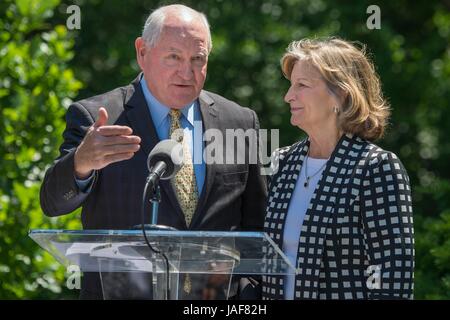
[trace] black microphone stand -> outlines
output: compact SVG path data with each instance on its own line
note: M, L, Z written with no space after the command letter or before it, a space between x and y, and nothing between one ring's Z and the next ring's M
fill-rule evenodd
M144 190L142 202L141 214L142 218L142 224L145 230L155 230L176 231L177 229L173 227L162 225L157 224L159 212L159 204L161 200L160 188L159 183L159 179L156 179L150 175L146 178L146 184ZM144 224L145 210L145 205L148 193L151 193L151 198L150 196L149 201L152 205L151 224Z
M152 204L152 219L151 224L153 225L157 225L158 217L159 204L161 200L160 189L159 183L154 189L153 194L150 201Z
M157 184L150 174L147 178L146 183L143 194L141 213L142 222L141 225L142 230L145 241L150 250L156 254L160 254L165 261L166 267L166 300L170 299L170 271L169 261L166 255L163 251L154 248L149 241L147 237L146 230L177 230L174 228L169 226L159 225L157 224L158 216L159 204L161 200L159 181L159 178ZM147 195L150 189L152 195L150 201L152 204L152 215L151 224L145 224L145 206Z

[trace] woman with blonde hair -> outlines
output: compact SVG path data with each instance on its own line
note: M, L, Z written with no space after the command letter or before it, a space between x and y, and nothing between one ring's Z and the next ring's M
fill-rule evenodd
M351 43L337 38L321 40L306 39L292 42L281 60L282 71L291 84L284 98L290 106L291 124L298 127L308 135L306 139L279 150L273 159L276 169L271 179L264 229L283 251L296 268L298 274L289 276L263 276L262 293L264 299L411 299L413 294L414 248L411 190L407 173L396 155L372 143L382 136L388 123L389 107L381 92L380 82L373 65L363 51Z

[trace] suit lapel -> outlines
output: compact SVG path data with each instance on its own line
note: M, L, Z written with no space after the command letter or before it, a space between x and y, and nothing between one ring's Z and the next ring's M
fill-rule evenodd
M309 146L309 141L305 140L294 145L285 157L279 164L282 166L274 177L270 186L268 204L265 225L265 230L281 250L283 249L283 237L286 218L290 202L300 171L303 161ZM266 292L263 292L263 297L279 300L284 299L283 280L285 275L274 275L270 276L263 276L263 280ZM268 256L274 255L274 252L268 251ZM271 259L268 262L270 268Z
M283 245L283 236L286 218L288 211L291 198L295 188L295 185L299 175L303 161L309 147L309 141L305 140L304 142L297 144L287 156L283 166L272 184L271 196L269 200L269 205L274 207L268 209L277 215L273 217L279 220L279 224L277 228L271 229L272 237L277 245L282 249ZM277 201L273 201L276 197Z
M125 103L127 111L126 114L128 120L134 132L132 133L141 137L141 148L147 156L155 146L160 141L153 123L153 121L139 82L140 74L128 88ZM184 215L179 204L172 186L169 180L161 180L160 184L162 191L166 193L176 213L180 219L184 220Z
M219 112L213 100L203 91L202 91L199 97L200 110L202 119L203 127L203 134L206 130L213 129L219 129L218 114ZM215 164L211 163L210 159L203 159L203 161L206 161L206 176L203 188L199 198L197 207L194 214L191 224L191 226L195 224L196 220L198 220L200 214L203 210L206 203L209 195L211 191L214 180L215 174ZM203 148L204 151L207 145L206 142Z
M159 141L153 122L139 82L139 77L132 82L132 85L128 87L125 105L126 104L127 111L126 115L134 131L133 133L139 135L141 138L141 147L147 156L150 152Z

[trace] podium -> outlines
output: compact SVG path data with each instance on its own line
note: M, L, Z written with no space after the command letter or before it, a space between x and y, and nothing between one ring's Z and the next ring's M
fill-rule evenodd
M227 299L236 294L238 279L246 277L262 275L286 275L295 273L295 269L283 253L266 233L260 232L183 231L161 230L146 230L146 236L153 250L149 247L144 238L142 230L30 230L29 236L64 266L78 266L83 273L92 272L99 274L104 299L142 299L171 300L186 299L194 300L201 299Z

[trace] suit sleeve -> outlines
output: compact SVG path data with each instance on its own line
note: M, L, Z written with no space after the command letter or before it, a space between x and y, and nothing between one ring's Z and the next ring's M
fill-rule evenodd
M74 154L76 149L83 139L88 129L94 122L94 120L87 110L80 104L76 103L70 106L66 114L66 127L63 133L64 141L60 148L60 155L54 163L46 172L40 191L40 201L43 212L48 216L58 216L70 213L80 207L89 194L81 191L76 183L74 172ZM94 185L96 179L94 176Z
M266 177L261 174L262 170L259 154L259 139L258 135L259 131L259 122L256 113L251 109L251 113L253 120L253 128L256 129L257 135L257 144L256 148L258 153L257 158L257 164L249 164L248 178L246 188L243 195L242 208L242 212L243 216L242 221L242 230L255 231L262 231L264 222L266 202L267 198L267 188Z
M264 223L266 203L267 199L267 185L266 176L262 175L263 170L260 162L259 151L259 122L256 113L252 110L250 110L253 121L252 128L256 129L257 135L257 164L249 164L249 169L247 183L243 196L242 206L241 210L242 214L241 229L244 231L262 231ZM239 279L238 300L257 300L261 299L261 278L258 274L251 276L237 276Z
M369 164L368 169L362 182L361 198L360 202L366 254L370 264L367 270L366 276L370 299L412 299L413 293L414 251L413 218L411 194L408 174L402 164L395 154L388 152L383 152L373 161Z

